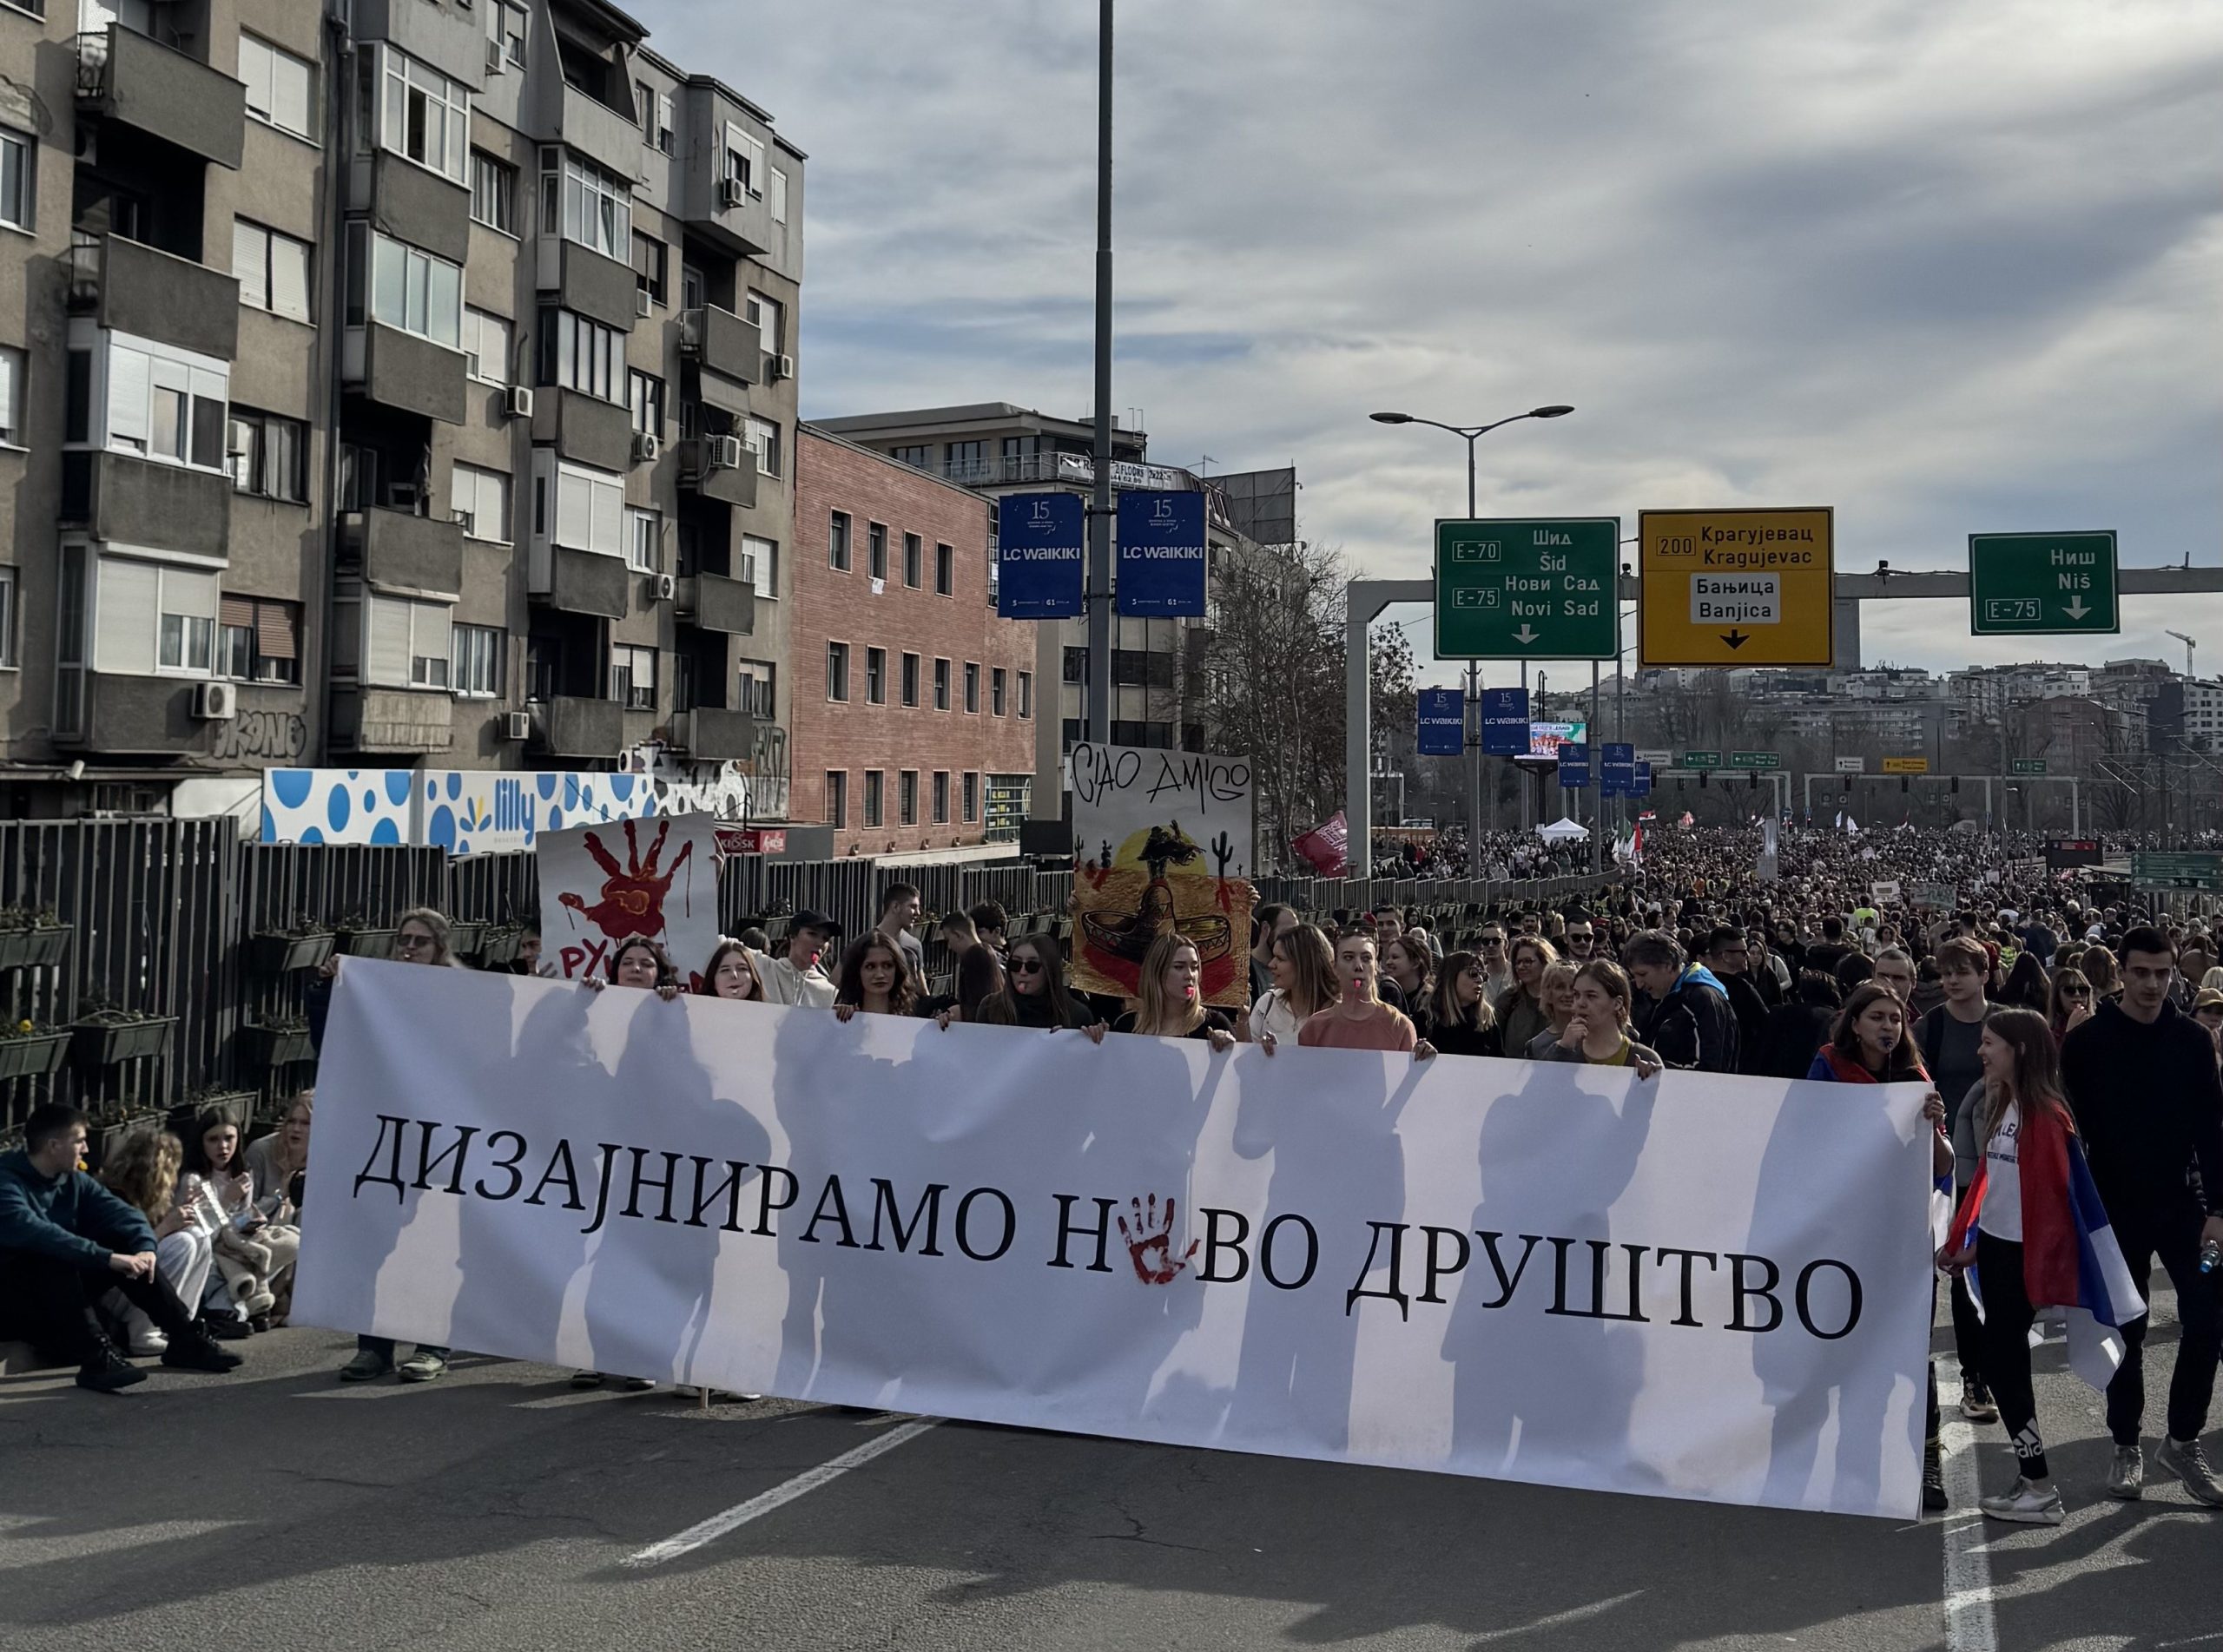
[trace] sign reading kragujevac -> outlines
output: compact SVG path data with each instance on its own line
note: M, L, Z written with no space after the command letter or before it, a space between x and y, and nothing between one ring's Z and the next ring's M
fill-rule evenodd
M1929 1313L1929 1142L1919 1085L1859 1088L1602 1068L1306 1049L1211 1050L1200 1042L1082 1035L825 1012L355 960L334 991L294 1312L300 1322L661 1380L1125 1438L1661 1495L1912 1518L1917 1498Z

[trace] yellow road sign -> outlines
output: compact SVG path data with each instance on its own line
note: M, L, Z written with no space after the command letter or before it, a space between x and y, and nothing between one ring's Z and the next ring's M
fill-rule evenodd
M1885 757L1882 761L1882 772L1886 774L1910 775L1922 775L1929 773L1929 762L1926 757L1916 756Z
M1646 667L1828 666L1833 660L1833 510L1824 508L1644 510L1639 517L1639 659Z

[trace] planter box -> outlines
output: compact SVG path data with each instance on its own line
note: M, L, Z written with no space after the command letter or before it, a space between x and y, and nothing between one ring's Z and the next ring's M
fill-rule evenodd
M314 1060L316 1051L307 1030L283 1030L249 1024L241 1027L237 1037L249 1063L267 1069Z
M277 974L321 967L334 951L337 938L329 932L300 936L263 934L250 938L248 959L250 968L258 974Z
M88 1132L88 1149L86 1155L89 1172L96 1175L126 1138L141 1130L163 1128L163 1116L157 1112L148 1111L96 1122Z
M0 931L0 970L31 967L49 967L62 962L73 931L70 926L54 926L31 929Z
M483 928L474 955L478 969L493 970L503 968L514 962L518 953L522 938L522 928L513 925L490 925Z
M452 954L460 958L474 954L479 950L485 925L473 922L452 921L450 947Z
M164 1017L139 1021L115 1023L89 1022L75 1024L72 1057L81 1065L104 1066L162 1055L167 1050L177 1017Z
M340 948L346 955L382 958L390 958L396 931L392 928L354 930L340 938Z
M69 1031L29 1037L12 1037L0 1041L0 1080L51 1075L58 1071L67 1057L74 1035Z
M169 1128L183 1139L188 1137L197 1117L203 1110L219 1110L245 1134L259 1097L252 1091L214 1092L188 1102L181 1102L168 1111Z

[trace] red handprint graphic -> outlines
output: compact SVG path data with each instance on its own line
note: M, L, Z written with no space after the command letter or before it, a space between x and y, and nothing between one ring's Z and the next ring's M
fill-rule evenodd
M623 822L629 863L622 868L592 831L584 837L585 849L606 874L599 902L589 907L577 893L567 891L558 894L558 904L578 911L613 942L637 937L656 938L664 931L663 905L674 879L695 846L691 841L684 845L669 868L659 873L657 865L671 826L668 819L660 822L644 860L637 840L637 822L629 819Z
M1149 1195L1147 1216L1142 1199L1131 1199L1132 1227L1125 1215L1118 1218L1118 1228L1138 1277L1145 1284L1169 1285L1196 1254L1201 1241L1192 1240L1186 1251L1177 1257L1172 1254L1172 1237L1177 1203L1171 1195L1165 1201L1161 1225L1157 1195Z

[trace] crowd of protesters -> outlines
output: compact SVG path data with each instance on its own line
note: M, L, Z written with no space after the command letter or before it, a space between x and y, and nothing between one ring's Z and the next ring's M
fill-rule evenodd
M1081 993L1050 928L1019 933L993 901L927 919L915 886L890 884L875 927L852 938L822 912L794 912L776 944L757 929L721 942L696 977L707 996L874 1015L1105 1037L1135 1035L1256 1045L1270 1058L1289 1044L1627 1067L1640 1083L1663 1070L1927 1086L1937 1176L1963 1206L1974 1239L1943 1248L1962 1414L2005 1429L2021 1466L2014 1489L1982 1504L2000 1519L2051 1524L2064 1517L2036 1422L2028 1333L2059 1295L2024 1222L2067 1195L2065 1143L2080 1144L2141 1304L2157 1261L2175 1288L2180 1328L2158 1462L2209 1508L2223 1499L2201 1445L2223 1338L2223 1215L2209 1214L2207 1189L2223 1187L2223 939L2200 918L2173 919L1992 840L1954 833L1820 831L1782 826L1767 858L1759 828L1653 830L1637 864L1577 898L1504 910L1444 908L1439 935L1420 911L1305 912L1260 905L1231 1003L1208 1004L1198 948L1172 931L1157 937L1129 997ZM144 1379L135 1357L205 1372L240 1363L221 1344L283 1323L297 1248L313 1098L304 1092L276 1132L250 1142L228 1116L197 1117L184 1136L146 1131L110 1154L98 1180L82 1173L83 1116L56 1105L32 1113L23 1149L0 1157L0 1335L31 1339L80 1365L79 1383L109 1392ZM2122 1326L2123 1360L2106 1394L2114 1497L2141 1495L2145 1317ZM431 1381L447 1371L449 1350L361 1337L341 1377ZM679 994L684 976L655 942L622 944L594 985ZM458 968L443 916L421 909L401 918L392 944L396 961ZM1923 1500L1944 1507L1934 1374ZM320 1038L331 970L310 996L311 1030ZM1910 892L1943 888L1950 904L1915 904ZM530 944L513 968L545 973ZM1967 1285L1971 1264L1984 1283L1982 1308Z

